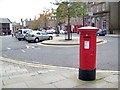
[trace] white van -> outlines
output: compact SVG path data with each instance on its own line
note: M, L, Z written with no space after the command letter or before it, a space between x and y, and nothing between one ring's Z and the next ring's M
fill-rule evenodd
M28 33L32 32L34 30L30 29L19 29L16 34L17 35L15 35L18 40L21 41L23 39L24 40L25 39L25 35Z

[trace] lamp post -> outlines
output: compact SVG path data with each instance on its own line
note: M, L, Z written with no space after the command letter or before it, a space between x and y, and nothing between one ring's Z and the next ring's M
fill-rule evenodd
M91 9L91 5L90 2L88 8L89 6L89 10L88 14L90 17L90 27L92 24L92 19L93 13Z
M83 28L84 26L84 4L81 6L82 10L82 18Z

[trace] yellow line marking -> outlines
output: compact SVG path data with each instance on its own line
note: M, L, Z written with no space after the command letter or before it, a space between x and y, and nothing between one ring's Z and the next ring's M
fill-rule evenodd
M18 61L6 58L2 57L0 57L0 60L3 61L9 62L21 65L26 65L31 67L42 68L52 68L57 69L58 68L65 69L78 70L78 68L65 67L59 66L54 66L48 65L38 64L30 63L22 61ZM114 70L95 70L98 72L120 72L120 71Z
M120 72L120 71L114 70L97 70L97 72Z
M98 43L97 44L97 45L104 44L108 42L107 40L101 40L104 42Z

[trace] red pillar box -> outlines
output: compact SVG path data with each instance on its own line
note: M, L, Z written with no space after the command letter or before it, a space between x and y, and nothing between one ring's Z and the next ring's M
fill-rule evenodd
M98 28L94 27L90 27L91 26L87 27L83 27L79 28L80 34L80 62L79 66L80 64L79 69L79 79L88 81L93 80L97 79L96 78L96 34L98 30Z

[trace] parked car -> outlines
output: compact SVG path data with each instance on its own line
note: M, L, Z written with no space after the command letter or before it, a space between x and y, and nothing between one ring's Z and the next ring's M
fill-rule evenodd
M97 33L98 36L105 36L106 35L106 31L103 29L99 29Z
M45 33L47 32L39 31L33 31L27 34L26 35L26 39L28 42L32 42L32 41L37 43L37 42L45 40L52 40L53 38L53 36L49 34Z
M19 29L15 34L15 36L19 41L23 39L27 39L25 37L26 34L32 32L34 30L30 29Z
M16 36L18 32L18 30L14 32L14 36L17 38Z
M67 32L68 31L62 30L60 30L60 34L66 34Z
M56 30L52 29L48 29L50 30L46 30L47 34L55 34Z

